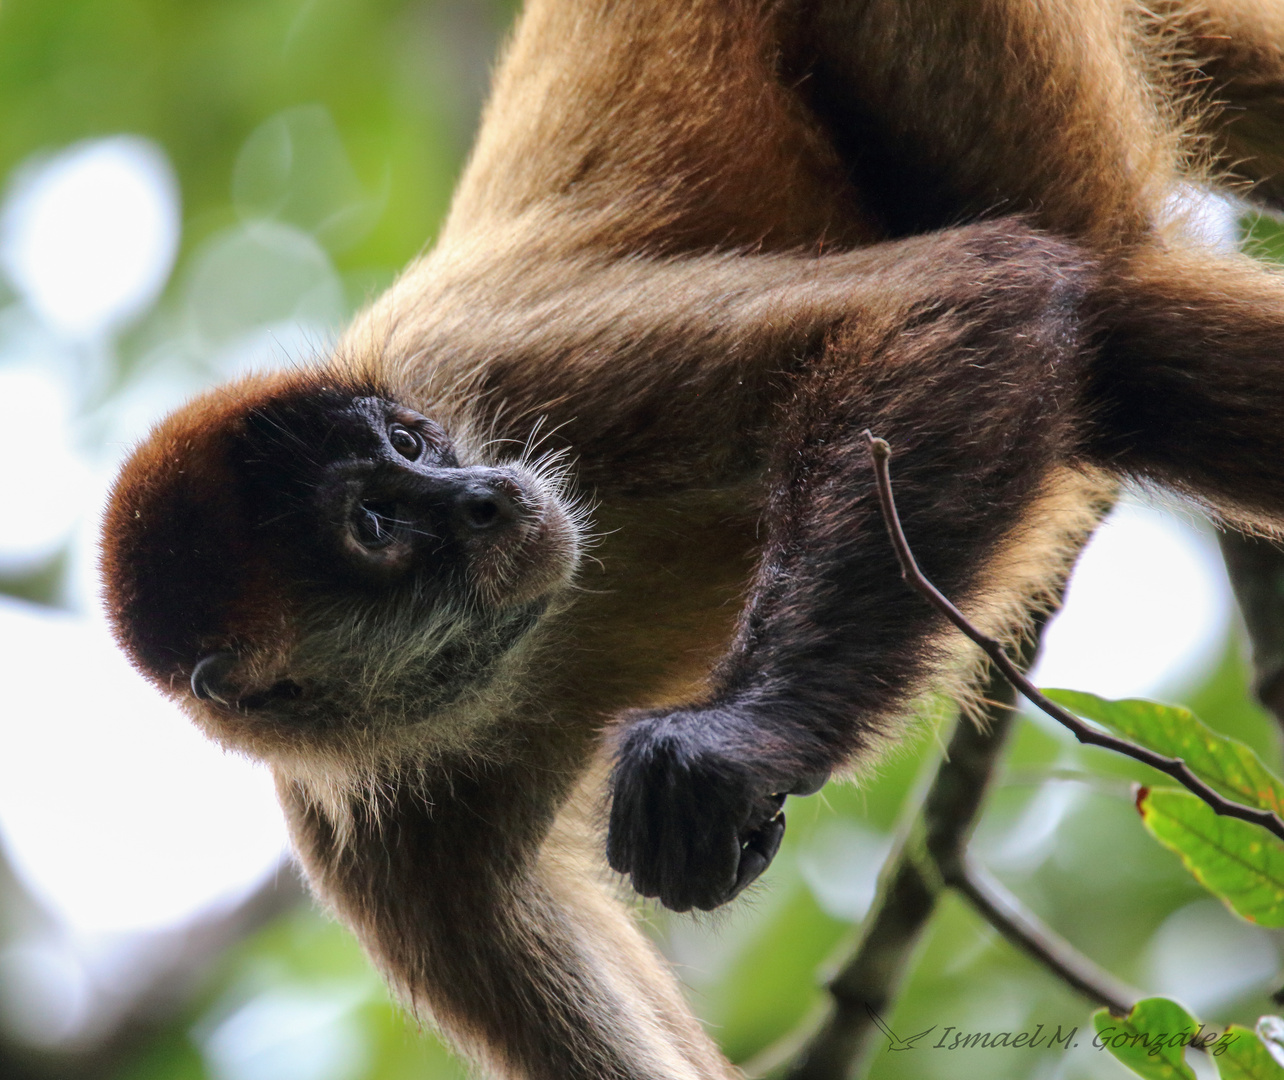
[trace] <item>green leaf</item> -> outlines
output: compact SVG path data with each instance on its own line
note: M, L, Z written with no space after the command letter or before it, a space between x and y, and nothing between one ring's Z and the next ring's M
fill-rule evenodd
M1202 1027L1178 1004L1168 999L1157 997L1139 1001L1126 1018L1120 1019L1103 1008L1092 1016L1096 1035L1093 1045L1106 1049L1118 1060L1137 1074L1150 1080L1196 1080L1196 1075L1184 1061L1184 1048L1202 1034Z
M1147 829L1163 844L1179 854L1187 868L1204 886L1243 918L1266 927L1284 927L1284 844L1260 827L1237 819L1217 815L1206 803L1186 791L1169 788L1143 789L1137 804Z
M1247 745L1212 730L1187 709L1141 700L1110 701L1088 693L1057 689L1044 691L1049 698L1085 719L1102 724L1123 737L1166 756L1182 759L1196 775L1224 796L1248 805L1269 810L1284 816L1284 783L1271 772Z
M1217 1042L1207 1048L1217 1066L1220 1080L1284 1080L1284 1069L1263 1040L1254 1032L1239 1025L1231 1025ZM1263 1017L1259 1022L1259 1032L1267 1021L1274 1021L1276 1025L1265 1025L1268 1031L1274 1026L1284 1028L1284 1023L1275 1017ZM1277 1047L1278 1054L1284 1059L1284 1046Z

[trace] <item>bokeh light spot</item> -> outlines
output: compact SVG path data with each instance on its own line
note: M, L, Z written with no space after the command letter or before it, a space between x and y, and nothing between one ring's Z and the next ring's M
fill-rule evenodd
M132 135L79 143L50 158L34 160L18 170L0 217L0 267L31 308L52 328L71 338L93 339L111 332L148 308L164 286L173 264L180 233L178 184L163 151L152 142Z

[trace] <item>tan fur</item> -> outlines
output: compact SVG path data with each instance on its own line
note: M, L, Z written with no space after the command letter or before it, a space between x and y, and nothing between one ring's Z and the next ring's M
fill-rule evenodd
M1060 590L1085 543L1110 508L1118 492L1118 484L1093 470L1063 470L1048 476L1044 493L1031 504L1031 512L1006 540L988 568L976 607L965 605L968 618L985 633L1003 642L1011 655L1016 655L1025 636L1031 634L1036 616L1053 611L1060 605ZM981 675L987 660L977 647L953 630L949 631L953 651L959 658L956 674L938 688L958 702L964 714L979 720L988 704L978 697L982 689Z
M753 635L740 612L789 491L790 439L805 447L808 393L855 424L871 384L919 379L925 357L944 381L965 369L976 333L1002 339L1009 310L1037 325L1083 302L1084 354L1123 357L1143 374L1170 361L1225 363L1229 415L1284 345L1284 283L1256 266L1195 247L1170 212L1175 192L1218 182L1276 204L1284 199L1284 14L1271 0L1144 4L1112 0L530 0L501 64L477 143L437 245L356 320L323 367L252 379L202 398L159 426L122 473L106 527L103 567L122 645L214 737L271 763L303 864L319 896L348 923L406 1000L492 1075L533 1080L668 1080L734 1076L604 879L594 818L601 792L602 731L621 710L680 706L710 693L709 672L732 643ZM438 709L423 706L421 668L472 624L453 607L435 621L301 605L290 573L238 528L226 445L273 395L369 383L444 427L463 466L511 466L557 536L485 547L468 560L484 614L530 601L547 603L537 629L487 667L485 679ZM1054 463L1034 479L1012 527L989 548L965 607L987 630L1013 641L1058 588L1112 490L1110 446L1097 462ZM182 499L196 506L232 554L244 577L211 599L209 621L161 638L137 581L174 546L154 540ZM1206 470L1190 466L1179 445L1120 466L1188 491L1250 528L1281 524L1281 499L1264 489L1242 445L1221 451L1210 419ZM235 649L235 678L252 689L345 672L322 731L191 695L188 682L202 655ZM923 643L935 665L881 713L869 717L857 769L897 732L905 701L946 686L967 697L975 666L954 634ZM1173 439L1203 437L1174 377L1174 409L1195 424ZM931 424L909 416L904 435L932 439ZM1022 219L941 232L947 226L1015 214ZM1124 381L1116 408L1143 410ZM977 429L997 422L977 397Z

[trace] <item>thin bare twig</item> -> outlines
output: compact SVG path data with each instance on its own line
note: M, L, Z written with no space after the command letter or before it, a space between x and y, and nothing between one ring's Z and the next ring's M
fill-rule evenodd
M745 1066L750 1075L788 1076L788 1080L834 1080L859 1074L859 1066L884 1040L873 1016L889 1016L919 941L947 885L938 866L963 849L979 814L1013 724L1015 695L1011 686L996 675L984 695L989 703L983 724L960 719L926 793L901 824L895 848L881 870L875 899L858 930L857 939L843 948L837 971L827 984L828 998L823 1010Z
M1127 1015L1141 994L1122 983L1068 943L1030 911L998 881L964 856L951 867L941 866L946 882L964 896L980 915L1000 932L1004 938L1050 970L1078 993L1120 1016Z
M891 1014L898 990L922 935L948 885L943 869L960 865L974 826L979 818L1016 719L1014 686L993 670L980 698L987 704L982 718L960 718L921 798L908 806L897 829L897 841L880 874L875 898L858 931L856 940L842 949L835 974L828 981L829 1000L822 1010L746 1065L750 1075L787 1075L788 1080L831 1080L859 1074L859 1066L883 1040L873 1016ZM1033 663L1046 616L1041 616L1025 641L1020 663Z
M898 831L898 842L881 871L876 897L853 942L844 947L836 974L827 983L829 1001L801 1025L744 1065L749 1076L787 1076L789 1080L833 1080L861 1074L860 1066L883 1041L872 1017L890 1015L902 980L945 888L956 889L1003 937L1092 1002L1125 1012L1140 995L1092 962L1022 906L1019 900L967 861L966 845L995 775L1015 719L1015 688L996 672L982 696L989 703L982 723L960 719L927 793ZM1020 663L1032 663L1038 636L1031 635Z
M1021 672L998 642L982 633L932 583L918 567L904 533L895 507L891 484L889 464L891 449L888 443L867 431L883 517L901 566L902 577L986 653L997 668L1031 703L1069 729L1081 743L1103 747L1142 762L1171 777L1206 803L1218 814L1246 821L1261 826L1284 840L1284 821L1271 811L1247 806L1228 799L1200 780L1180 758L1168 757L1098 730L1046 698Z

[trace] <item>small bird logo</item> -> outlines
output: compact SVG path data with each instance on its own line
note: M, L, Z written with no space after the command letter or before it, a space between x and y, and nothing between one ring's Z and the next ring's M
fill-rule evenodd
M916 1042L923 1038L935 1029L936 1024L917 1034L904 1039L899 1038L882 1019L871 1005L866 1004L866 1011L873 1022L889 1040L889 1051L896 1051L913 1049Z

